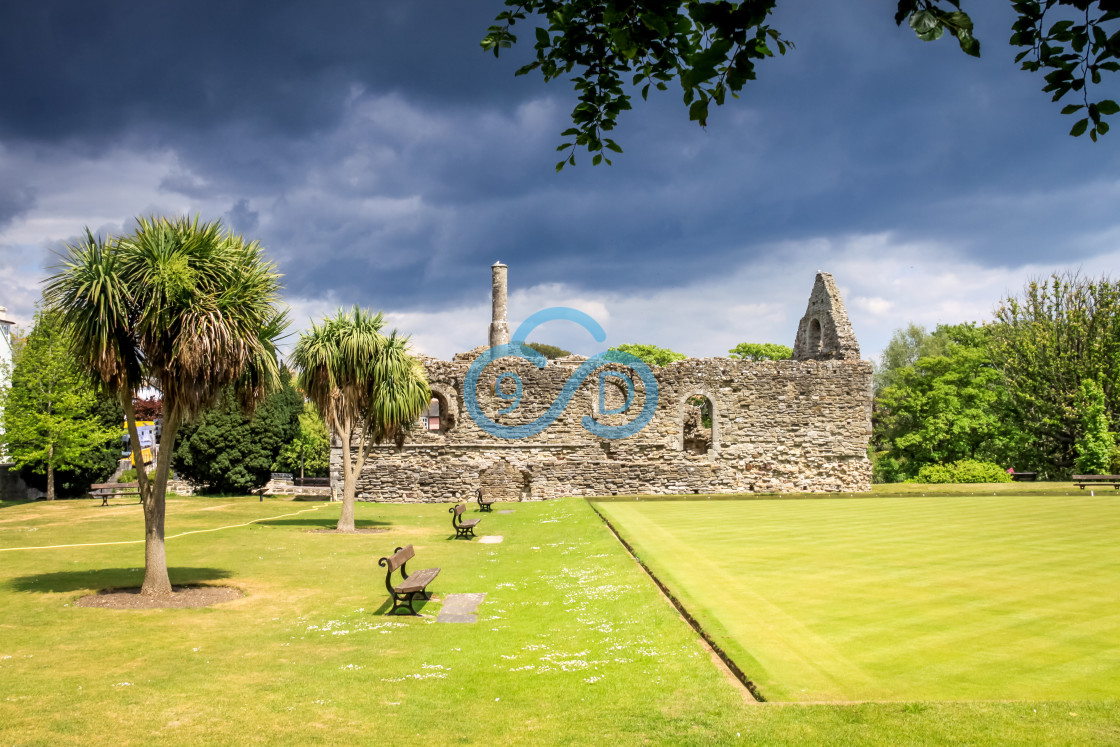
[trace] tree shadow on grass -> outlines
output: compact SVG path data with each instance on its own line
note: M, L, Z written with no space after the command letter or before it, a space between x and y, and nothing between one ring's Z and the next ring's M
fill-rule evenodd
M267 526L299 526L312 528L333 529L338 525L338 519L306 517L308 518L282 519L274 519L258 521L255 524ZM358 529L365 529L385 527L391 526L391 522L366 519L357 519L354 526Z
M6 584L11 589L18 592L53 593L94 589L139 587L143 583L144 568L107 568L84 571L71 571L40 574L13 578ZM169 571L169 579L174 586L192 585L204 582L230 578L232 573L223 569L187 567L171 567Z

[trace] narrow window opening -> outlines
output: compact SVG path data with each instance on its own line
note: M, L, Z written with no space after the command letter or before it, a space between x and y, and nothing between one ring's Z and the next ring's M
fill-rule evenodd
M702 395L696 395L688 398L684 411L683 424L683 442L684 450L694 454L701 455L707 454L713 445L713 407L710 399Z
M822 333L820 321L815 318L810 321L808 332L808 351L810 355L816 355L820 353L822 348Z

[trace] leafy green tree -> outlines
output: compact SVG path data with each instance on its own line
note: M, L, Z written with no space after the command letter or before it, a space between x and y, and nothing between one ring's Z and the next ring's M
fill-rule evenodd
M972 324L940 325L923 345L940 353L919 357L913 364L894 369L893 383L882 390L877 398L873 438L893 461L883 462L883 472L901 470L912 476L924 465L954 462L965 459L994 462L1009 461L1022 448L1023 436L1005 416L1007 405L1002 373L992 365L989 348L990 330Z
M1109 430L1109 423L1105 408L1104 391L1095 380L1087 379L1080 384L1078 410L1081 429L1080 434L1075 444L1076 459L1075 466L1080 474L1107 474L1111 467L1114 445L1114 436Z
M329 472L330 440L326 424L313 403L305 402L298 418L299 427L295 437L281 448L274 467L280 471L298 472L301 478L308 474L315 476L326 476Z
M931 335L923 326L911 323L906 328L896 330L881 354L874 376L874 388L876 395L887 387L895 383L898 371L914 365L920 357L944 355L947 338L943 335Z
M1120 409L1120 282L1106 278L1090 279L1072 272L1029 282L1020 295L1004 299L995 312L991 332L992 362L1001 371L1008 396L1008 418L1031 437L1025 446L1038 470L1052 477L1070 474L1076 458L1074 445L1083 428L1080 420L1081 384L1088 379L1101 384L1107 417L1114 421Z
M630 86L636 86L645 100L652 88L665 91L673 80L680 84L690 120L706 127L711 105L721 105L756 77L756 64L778 53L783 54L793 45L768 23L778 0L675 0L504 0L505 7L480 43L495 56L518 41L513 29L519 21L534 26L535 60L517 70L518 76L537 70L547 82L562 77L571 80L578 100L571 114L572 127L562 133L560 169L575 162L575 151L582 148L593 154L592 164L611 163L606 151L621 152L621 147L609 136L622 112L632 108ZM1010 44L1023 50L1016 59L1026 71L1045 73L1045 90L1056 102L1070 93L1081 94L1081 102L1067 105L1061 112L1080 116L1070 133L1077 137L1089 129L1092 140L1109 130L1104 117L1118 113L1120 107L1111 99L1090 100L1091 86L1101 83L1104 74L1120 71L1120 11L1113 0L1016 0L1013 4L1017 15ZM898 0L895 21L899 26L906 20L919 39L933 42L949 32L967 55L980 56L980 43L973 34L973 22L957 0Z
M264 399L250 415L245 412L233 387L227 388L215 406L205 412L196 421L182 425L174 455L174 467L182 476L211 490L227 493L248 493L261 488L269 481L273 464L285 445L298 436L303 400L292 384L291 375L286 368L281 370L281 388Z
M80 495L93 482L106 479L113 471L120 453L120 425L105 425L96 391L71 354L65 329L57 315L39 310L35 315L33 329L24 343L16 347L9 386L0 389L4 449L12 462L25 473L44 476L47 501L56 499L58 478L63 478L63 493Z
M116 435L102 446L88 451L81 464L71 469L60 469L55 472L55 487L59 497L77 497L86 494L91 484L104 482L116 471L122 456L123 410L118 399L110 393L97 389L95 393L95 404L91 417L107 431ZM28 486L46 492L47 475L24 469L19 474Z
M228 386L235 386L242 404L250 406L279 384L275 342L288 324L279 306L279 275L259 244L223 230L219 221L199 225L198 219L138 218L135 232L119 239L96 239L87 228L85 239L66 247L57 272L47 279L45 299L69 326L73 352L82 367L118 396L124 411L132 443L139 443L133 399L147 382L157 382L163 401L162 452L173 455L179 428L208 409ZM153 477L141 463L136 470L145 516L145 574L141 594L170 595L164 536L166 486L172 459L159 459Z
M624 352L635 356L652 368L666 366L673 362L686 359L687 356L669 349L647 344L632 344L627 343L609 349Z
M792 348L784 345L772 343L754 343L742 342L729 351L729 356L734 359L740 359L753 361L774 360L787 360L792 358L793 352Z
M429 406L431 398L424 367L408 353L408 338L399 336L395 330L388 336L380 333L385 321L381 312L374 314L355 307L349 313L340 309L335 317L325 318L321 324L313 324L310 332L301 333L291 357L298 372L297 385L318 408L330 428L346 446L341 462L343 477L343 504L337 531L355 531L354 509L357 482L374 443L403 434Z
M571 355L571 352L556 346L535 342L527 342L526 346L540 353L550 360L553 360Z

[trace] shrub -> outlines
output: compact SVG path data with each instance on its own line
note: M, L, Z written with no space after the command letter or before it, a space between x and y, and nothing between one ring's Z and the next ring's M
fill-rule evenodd
M997 464L966 459L946 464L932 464L923 466L919 471L913 482L922 483L1004 483L1013 481L1010 475Z
M134 468L123 471L117 478L119 483L125 483L137 481L137 470Z
M872 483L898 483L904 481L906 476L902 466L896 458L890 457L886 451L871 455L872 461Z

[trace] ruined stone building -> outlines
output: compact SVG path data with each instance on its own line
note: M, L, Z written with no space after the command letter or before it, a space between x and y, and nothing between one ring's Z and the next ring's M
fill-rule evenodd
M860 359L858 345L832 275L819 272L797 331L792 360L756 362L723 358L686 359L652 371L657 395L649 422L635 434L624 438L594 436L585 425L623 426L646 409L646 387L638 376L619 363L604 363L574 386L569 380L588 359L575 355L551 361L541 369L526 359L507 356L489 362L478 375L475 395L479 411L503 429L519 425L531 436L506 439L490 433L469 416L464 387L476 359L487 354L486 346L455 355L451 361L423 357L434 400L433 408L403 441L375 447L357 485L360 501L439 502L472 499L480 486L495 492L500 500L532 500L568 496L655 494L849 492L870 490L871 469L866 453L871 424L871 364ZM506 266L497 263L492 269L493 320L488 331L490 347L511 343L506 313ZM336 442L332 449L332 484L341 489L341 446ZM570 399L552 423L538 432L529 425L552 416L566 390ZM619 374L631 375L633 392ZM617 413L630 398L630 410Z

